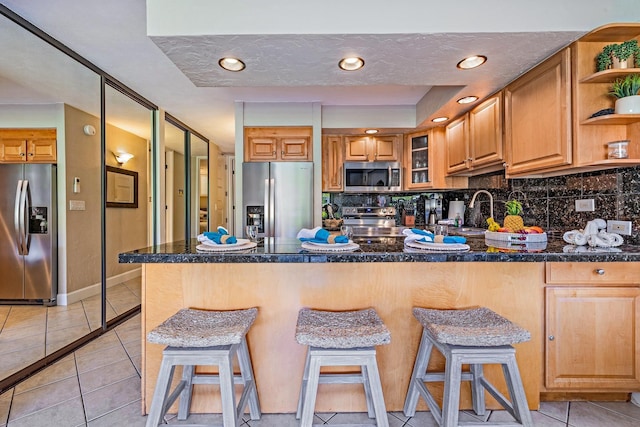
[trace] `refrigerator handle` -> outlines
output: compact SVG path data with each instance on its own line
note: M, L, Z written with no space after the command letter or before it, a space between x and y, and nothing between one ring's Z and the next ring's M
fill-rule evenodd
M21 198L21 212L20 217L21 221L22 249L22 255L29 255L29 243L28 226L28 222L29 208L31 204L31 199L29 181L27 180L23 180L23 188Z
M22 180L18 180L15 199L14 218L14 226L18 253L22 256L22 236L20 230L20 197L22 193Z
M264 233L265 237L269 237L270 228L269 211L269 180L268 178L264 180L264 216L263 221Z
M272 177L269 181L269 237L275 237L276 230L275 229L275 181Z

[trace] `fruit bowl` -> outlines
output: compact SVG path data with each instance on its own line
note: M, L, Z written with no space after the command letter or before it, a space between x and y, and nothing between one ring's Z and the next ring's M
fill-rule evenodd
M515 242L547 242L547 236L546 232L533 234L516 233L506 232L502 232L486 231L485 236L486 240L496 241Z

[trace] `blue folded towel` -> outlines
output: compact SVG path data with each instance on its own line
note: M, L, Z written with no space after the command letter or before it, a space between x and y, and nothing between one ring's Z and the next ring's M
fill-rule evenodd
M343 235L332 235L326 230L320 227L317 227L313 229L302 229L299 231L297 236L299 240L303 242L322 243L348 243L349 241L348 237Z
M217 227L217 232L205 232L200 235L205 237L204 238L213 242L217 244L234 244L238 242L235 236L229 235L228 231L223 227ZM205 241L200 239L199 235L199 241Z
M421 235L427 237L427 239L423 238L421 239L417 239L417 241L434 242L435 240L434 234L424 230L420 229L412 228L410 233ZM443 236L443 243L458 243L462 244L466 243L466 238L462 236Z

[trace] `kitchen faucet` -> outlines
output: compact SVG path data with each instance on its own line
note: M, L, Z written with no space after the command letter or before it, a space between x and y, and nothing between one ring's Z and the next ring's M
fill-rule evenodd
M485 193L489 196L490 202L490 217L493 218L493 197L489 191L485 190L477 190L473 195L471 201L469 205L469 209L474 207L474 203L476 198L479 193Z

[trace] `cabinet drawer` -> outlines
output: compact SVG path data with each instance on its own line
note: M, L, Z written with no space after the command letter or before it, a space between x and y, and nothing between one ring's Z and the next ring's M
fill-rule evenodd
M616 284L635 285L640 284L640 263L636 262L574 262L550 262L546 264L546 283L551 284L592 284L596 285L609 284Z

